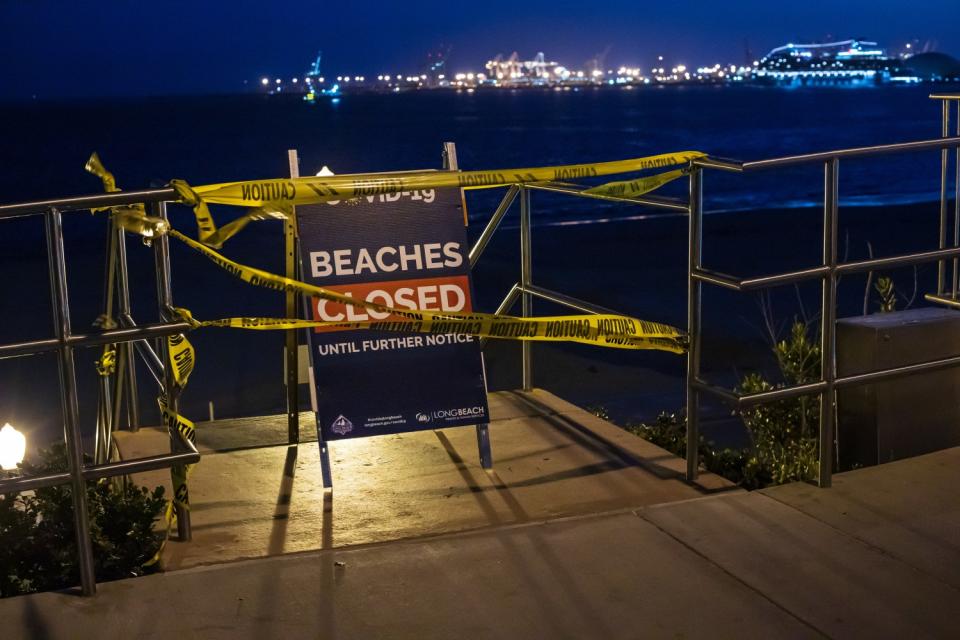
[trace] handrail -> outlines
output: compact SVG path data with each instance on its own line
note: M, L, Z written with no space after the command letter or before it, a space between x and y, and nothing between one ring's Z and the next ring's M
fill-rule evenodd
M692 164L697 167L737 172L760 170L853 157L860 157L912 152L927 150L956 148L960 147L960 137L946 137L926 140L862 147L858 147L751 161L741 161L709 157L692 160Z
M821 393L828 384L822 381L780 387L766 391L749 394L740 394L735 391L711 384L701 379L696 379L694 384L698 390L714 395L733 407L740 409L765 403ZM954 367L960 365L960 356L953 356L944 358L839 377L834 382L837 388L849 387Z
M591 199L595 199L613 202L647 206L676 211L687 211L687 203L678 200L680 199L646 195L630 198L590 193L583 190L549 184L529 183L524 185L527 189L558 193Z
M960 108L955 136L951 137L948 101L960 101L960 94L932 94L931 98L943 100L943 119L940 138L928 140L843 149L746 162L708 157L696 159L691 164L689 217L688 318L689 349L687 375L687 479L693 481L699 473L699 410L700 394L712 395L738 408L817 393L821 396L818 485L825 487L831 486L834 437L834 408L836 389L925 372L960 366L960 355L839 377L836 370L836 285L840 275L931 262L939 262L937 295L925 295L927 300L959 308L958 292L960 248ZM743 172L822 162L824 170L823 205L823 259L820 265L795 271L750 278L741 278L707 269L702 264L702 231L703 201L701 173L708 169L735 172ZM708 284L742 292L816 279L822 282L821 321L821 379L809 383L778 388L751 394L744 394L708 383L700 378L700 361L702 286ZM938 249L844 263L838 262L836 252L836 233L838 217L838 171L840 160L844 158L910 153L925 150L941 150L940 232ZM953 246L947 246L948 149L956 149L957 167ZM952 296L945 292L945 263L950 258L954 260Z
M838 166L841 158L870 156L940 149L946 162L948 148L960 149L960 132L949 138L945 108L943 138L829 151L746 162L712 157L699 158L690 163L688 201L652 196L630 199L592 195L560 185L542 184L511 185L474 247L468 253L472 269L516 199L520 199L521 255L520 281L512 286L497 312L504 313L521 300L525 318L531 314L534 297L586 313L617 313L602 307L532 283L531 192L537 190L687 212L689 217L688 314L689 351L687 357L687 476L692 481L698 474L699 394L715 395L738 407L817 393L821 396L819 485L830 486L834 393L839 388L960 365L960 355L842 377L836 376L834 327L836 282L839 275L880 268L960 258L960 240L946 247L945 214L941 215L940 247L935 250L840 264L836 258L836 242ZM169 315L172 303L168 246L163 236L154 245L161 322L137 327L128 313L120 313L121 327L87 334L71 333L63 248L61 212L137 204L152 205L151 213L165 218L166 203L178 201L177 191L169 187L1 205L0 219L45 214L57 336L52 338L0 345L0 358L54 351L59 353L61 364L61 399L65 409L66 437L69 450L69 471L41 476L0 480L0 493L72 483L82 590L89 595L96 590L83 484L91 480L198 462L200 456L194 445L186 444L186 452L173 446L170 454L86 466L82 461L77 420L77 393L72 352L76 347L131 342L137 345L161 386L169 390L168 405L175 410L177 400L171 372L145 340L189 331L191 325ZM819 162L824 163L824 263L802 270L750 278L741 278L709 270L702 265L703 170L743 172ZM821 343L823 365L820 381L745 395L705 382L700 376L702 284L711 284L743 292L810 279L820 279L823 284ZM532 387L531 343L522 343L523 387ZM953 299L945 298L941 277L937 295L928 298L958 307L955 281ZM189 539L189 513L177 517L182 539ZM933 95L944 100L960 100L960 95Z
M59 360L59 392L63 415L68 471L35 476L0 479L0 494L70 483L81 588L84 595L91 595L97 590L90 533L90 515L87 508L85 484L92 480L196 463L201 457L195 446L177 437L171 453L115 462L96 461L91 465L84 463L78 412L78 392L73 350L80 347L134 343L145 357L151 371L166 392L168 406L176 410L176 395L170 367L166 368L145 340L189 332L193 326L164 312L171 305L169 261L165 236L153 244L157 265L157 280L162 322L138 327L130 316L127 296L125 252L120 252L121 287L122 299L119 327L85 334L73 334L71 323L61 209L92 208L144 203L154 205L159 216L165 216L165 202L177 196L172 189L122 192L0 206L0 219L31 215L44 215L55 334L52 338L0 344L0 358L57 352ZM181 517L185 510L177 504L180 539L189 539L189 517ZM117 238L123 242L121 231ZM98 423L99 428L108 423Z
M0 205L0 219L43 214L52 208L56 208L61 212L128 205L179 201L179 196L176 190L169 187L162 188L132 191L121 191L30 202Z
M599 315L609 314L610 315L624 315L619 312L575 298L570 296L531 284L529 285L518 285L520 293L525 293L544 300L584 313Z
M179 334L192 330L193 326L186 322L171 322L120 328L85 334L72 334L64 339L50 338L0 345L0 359L26 355L30 355L54 351L65 345L72 347L86 347L123 342L130 342Z

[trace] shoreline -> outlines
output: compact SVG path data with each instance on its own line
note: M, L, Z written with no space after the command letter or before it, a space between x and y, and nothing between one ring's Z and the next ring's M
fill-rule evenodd
M313 105L304 100L304 94L285 93L273 94L262 93L259 89L225 90L205 92L166 92L114 95L109 94L91 95L12 95L0 96L0 108L8 107L13 108L76 105L128 104L149 101L170 101L218 99L229 100L271 100L276 102L299 103L310 106L329 103L332 98L380 96L441 95L487 95L499 93L508 94L513 93L574 94L585 93L589 90L616 91L659 92L672 90L685 91L693 89L716 90L736 90L782 93L803 91L828 93L869 92L927 87L933 90L951 91L960 87L960 79L954 80L930 80L919 83L886 83L878 85L823 85L796 87L768 84L701 82L680 82L621 85L588 84L568 87L542 86L478 87L471 91L466 87L409 88L398 92L376 89L342 92L337 96L324 96Z

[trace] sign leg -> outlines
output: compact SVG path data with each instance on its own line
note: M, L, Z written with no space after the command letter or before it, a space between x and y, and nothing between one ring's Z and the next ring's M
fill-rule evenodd
M328 443L324 442L319 415L315 413L316 417L316 426L320 456L322 483L324 489L332 489L332 475L329 454L329 450Z
M481 423L476 426L480 463L483 469L492 469L493 465L489 434L489 427L488 423Z

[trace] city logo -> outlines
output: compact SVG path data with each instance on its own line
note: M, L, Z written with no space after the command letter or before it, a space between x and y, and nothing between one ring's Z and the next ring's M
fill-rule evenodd
M336 418L332 424L331 429L334 433L341 435L345 435L353 430L353 426L352 422L342 415L341 415Z
M415 417L418 422L425 424L431 422L431 417L428 413L418 412Z
M443 409L432 412L431 417L435 419L446 420L455 420L463 418L482 418L485 414L485 409L481 406L475 406L471 407L464 407L452 409Z

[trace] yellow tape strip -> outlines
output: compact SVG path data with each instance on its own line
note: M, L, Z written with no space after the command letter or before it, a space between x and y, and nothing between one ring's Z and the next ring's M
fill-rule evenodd
M165 233L183 242L244 282L276 290L290 291L391 316L389 321L374 320L359 322L321 322L281 318L232 318L196 323L200 326L282 330L313 327L336 327L346 329L369 329L407 333L455 334L494 338L545 341L568 341L625 349L653 349L684 353L686 345L685 333L675 327L612 314L557 316L526 318L489 314L400 309L343 295L322 288L234 262L204 245L220 245L252 220L268 215L286 216L292 205L415 189L499 185L563 180L579 177L590 177L680 164L705 154L690 151L615 162L483 172L415 172L400 174L363 174L210 185L193 189L180 180L171 182L185 202L194 205L201 238L198 242L173 229L162 220L149 217L136 208L117 210L117 221L128 230L148 236ZM606 184L587 191L629 197L644 193L683 175L682 169L648 177ZM204 200L259 208L217 230ZM94 153L86 168L102 178L105 188L116 188L113 178Z
M291 206L350 199L415 190L458 187L468 189L490 188L508 185L563 181L642 171L685 164L706 154L696 151L684 151L626 160L559 166L459 172L424 171L389 174L377 173L235 182L192 187L182 180L172 180L170 186L176 189L182 201L194 208L200 242L218 248L251 221L288 215ZM630 198L644 194L682 175L682 171L671 171L660 175L596 187L588 192ZM208 203L253 207L257 209L218 229L208 208Z
M214 203L258 207L270 204L299 205L420 189L455 187L495 186L547 181L560 181L648 170L684 164L706 154L696 151L685 151L618 161L545 167L459 172L427 171L398 174L362 174L237 182L199 186L192 189L195 194L208 203Z
M150 560L143 564L145 568L159 562L173 526L176 521L175 505L190 510L188 480L195 465L176 465L170 468L173 494L166 507L164 517L166 524L166 533L161 546ZM177 386L183 389L187 383L196 361L195 350L185 336L181 335L167 336L168 351L170 355L168 364L172 369L174 380ZM169 408L164 398L160 397L158 402L161 413L162 422L170 433L176 433L182 442L193 448L196 446L196 428L193 422Z
M190 342L182 335L168 336L168 345L174 378L175 382L181 389L185 387L192 372L195 365L195 352Z
M116 185L115 176L105 168L96 152L93 152L85 165L85 170L101 179L104 185L105 192L116 192L120 190Z
M684 168L650 176L627 181L616 181L583 190L583 193L624 198L635 198L655 190L661 186L679 178L686 174Z
M100 359L95 362L96 367L99 375L104 376L112 375L115 371L116 365L116 351L109 346L111 345L106 345Z
M318 322L296 319L234 318L196 323L199 325L254 329L291 329L323 326L350 329L369 329L407 333L456 334L495 338L542 341L568 341L625 349L655 349L681 353L685 352L685 333L676 327L613 314L557 316L526 318L490 314L398 309L372 302L357 299L319 287L237 263L172 228L169 235L180 240L231 274L250 284L280 291L292 291L342 304L356 306L398 318L387 321L341 322Z

